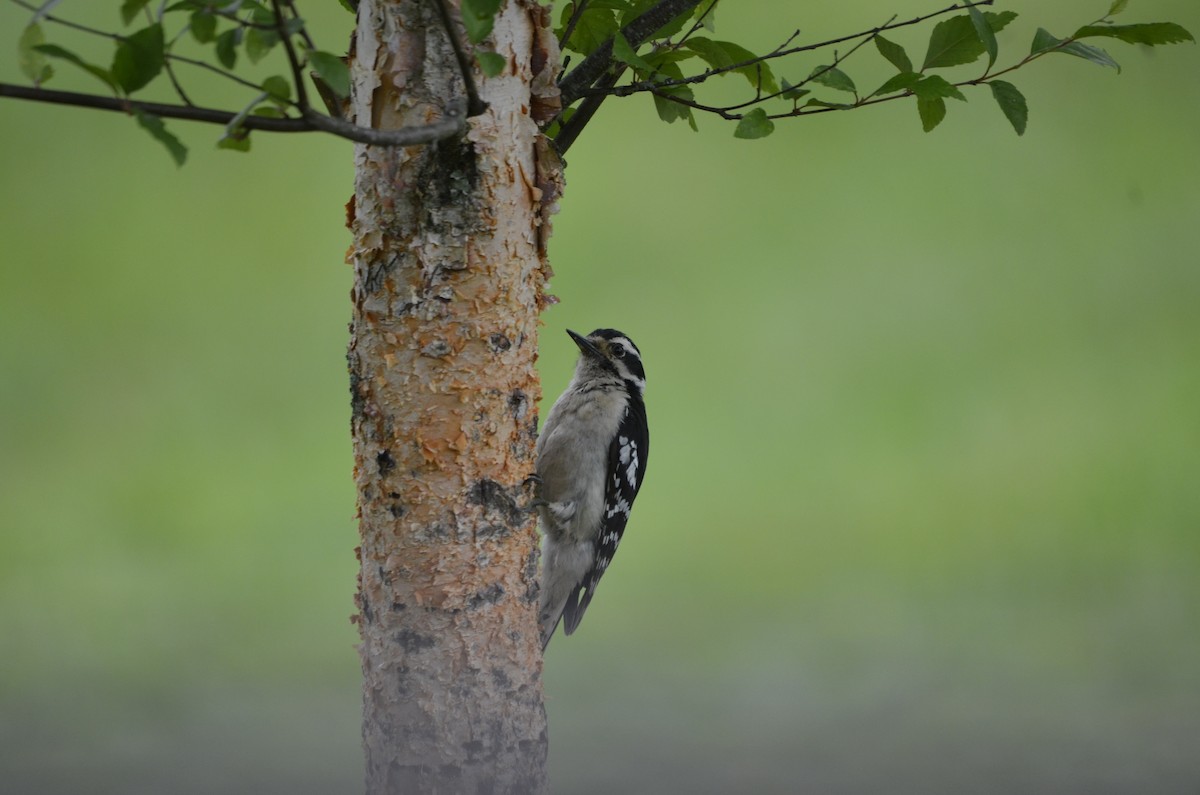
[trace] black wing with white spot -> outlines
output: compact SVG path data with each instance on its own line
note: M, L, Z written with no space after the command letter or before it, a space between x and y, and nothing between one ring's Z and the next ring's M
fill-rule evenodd
M600 531L596 539L596 552L593 566L568 602L563 614L564 630L569 636L576 628L593 596L597 584L610 564L625 530L633 504L644 478L648 456L648 428L644 402L636 395L631 397L624 417L609 450L604 509Z

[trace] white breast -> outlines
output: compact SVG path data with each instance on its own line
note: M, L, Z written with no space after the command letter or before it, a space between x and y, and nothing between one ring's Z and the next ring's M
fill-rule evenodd
M572 386L556 401L549 414L537 445L537 473L542 479L539 489L540 498L550 504L542 509L543 528L547 534L582 541L599 526L603 510L609 444L626 411L627 395L619 388L581 392Z

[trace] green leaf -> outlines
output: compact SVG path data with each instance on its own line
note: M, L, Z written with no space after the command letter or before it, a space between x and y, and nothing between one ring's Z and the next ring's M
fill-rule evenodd
M243 130L236 134L223 136L217 143L217 148L242 152L247 152L251 151L251 140L249 132Z
M277 107L273 105L262 105L254 109L251 115L255 116L280 119L286 118L286 114Z
M1120 71L1120 66L1107 52L1102 49L1074 41L1065 43L1042 28L1038 28L1031 46L1031 53L1036 53L1052 51L1065 53L1079 57L1102 66L1110 67Z
M1000 80L991 80L988 84L991 89L993 97L1006 117L1010 122L1018 135L1023 135L1026 128L1028 113L1026 101L1021 92L1013 84Z
M732 42L714 40L703 37L692 37L685 42L684 47L694 51L714 69L728 69L735 64L758 61L758 57L745 48ZM736 73L742 75L750 82L751 86L766 93L775 93L780 90L769 64L759 61L721 74Z
M49 44L34 45L33 50L51 57L61 59L73 64L85 70L104 82L108 87L115 90L117 85L112 75L109 71L85 61L73 53L57 45Z
M655 5L655 0L589 0L589 5L599 7L610 8L618 12L618 22L620 27L624 28L635 19L643 14Z
M180 140L166 129L164 122L160 117L133 106L132 111L138 124L166 147L177 166L181 166L186 162L187 150Z
M315 50L309 52L309 63L318 74L329 86L339 98L345 98L349 96L350 90L350 78L349 69L344 59L327 52Z
M286 35L293 36L301 32L305 28L306 24L304 19L299 17L293 17L285 21L283 26Z
M917 102L918 110L924 131L929 132L938 126L946 115L946 108L944 99L940 97L918 97Z
M985 52L985 46L969 16L961 15L944 20L936 25L931 34L922 70L966 64L974 61Z
M39 85L53 76L53 69L47 61L44 53L34 48L44 43L44 35L38 23L28 24L22 33L18 41L18 60L21 71L34 85Z
M262 86L263 91L270 95L269 99L277 105L281 107L287 107L291 98L291 84L289 80L280 75L276 75L267 78L263 81Z
M636 53L621 31L617 31L613 38L613 57L626 64L651 74L656 70Z
M809 76L807 80L841 91L856 93L856 87L852 79L842 71L832 66L822 65L815 68Z
M1061 40L1051 34L1043 28L1038 27L1031 45L1031 54L1037 53L1043 51L1048 50L1061 44Z
M123 22L127 26L132 22L149 2L149 0L123 0L120 11Z
M647 53L643 56L645 61L651 65L655 70L661 71L660 67L668 63L676 63L693 58L699 57L697 53L686 49L672 50L664 50L656 52L651 52Z
M983 16L986 18L993 33L997 33L1003 30L1010 23L1017 18L1018 14L1012 11L1006 11L997 13L988 11L989 12L983 12Z
M494 23L494 18L500 7L502 0L462 0L461 10L464 26L471 42L478 43L482 41L491 33Z
M958 88L938 75L931 75L922 78L913 85L911 90L921 99L948 98L954 98L966 102L966 98Z
M672 123L681 119L690 119L691 115L691 108L672 101L655 93L653 96L656 111L660 119L668 123Z
M1191 33L1181 26L1173 23L1147 23L1118 26L1110 25L1091 25L1080 28L1074 35L1075 39L1091 37L1106 37L1115 38L1128 43L1152 46L1156 45L1178 43L1195 40Z
M615 12L611 9L589 5L580 16L572 33L571 38L564 47L584 55L589 55L616 33L619 28ZM564 17L569 18L567 11L573 7L572 3L564 9Z
M1114 0L1112 3L1108 12L1108 16L1114 16L1124 11L1128 3L1128 0Z
M277 20L274 12L255 0L234 0L233 5L240 6L240 11L249 11L251 20L256 24L274 27ZM227 6L225 10L230 10Z
M1105 50L1078 42L1071 42L1058 49L1058 52L1074 55L1102 66L1114 68L1117 72L1121 72L1121 66Z
M805 103L804 107L810 107L810 106L827 108L848 109L854 107L851 103L838 103L830 102L816 98L812 98Z
M786 79L781 79L782 98L786 100L797 100L810 93L810 90L792 86Z
M251 63L259 63L280 41L277 31L258 28L247 28L244 35L244 49L247 57Z
M655 93L653 99L659 118L668 123L683 119L688 121L689 125L693 130L697 130L692 109L685 105L672 101L668 98ZM694 92L686 85L661 88L661 93L688 101L694 101ZM669 79L682 79L683 75L679 66L674 63L665 63L659 71Z
M204 44L211 43L216 37L217 16L199 9L191 15L189 25L190 31L194 39L198 42Z
M988 69L990 70L995 63L998 55L998 44L994 33L988 21L975 6L969 6L968 12L977 34L982 42L989 57Z
M888 80L870 96L877 96L889 94L901 91L911 91L921 78L920 74L913 72L901 72Z
M734 137L744 139L754 139L763 138L771 134L775 128L774 122L768 117L766 111L761 108L756 108L745 115L739 122L734 132Z
M226 124L224 134L217 144L218 148L246 152L250 151L251 144L250 137L250 131L243 126L246 119L261 102L270 98L265 92L256 97Z
M161 24L156 23L129 36L119 43L115 52L111 72L118 85L129 95L150 83L162 70L164 65L164 33Z
M242 28L234 27L217 36L215 45L215 49L218 60L226 69L233 69L237 60L237 47L242 38Z
M874 41L880 54L901 72L913 72L913 66L909 57L902 46L885 38L880 35L876 35Z
M496 52L477 52L477 57L481 69L486 76L493 77L500 75L508 64L508 59Z
M702 0L695 8L693 12L695 19L701 21L701 27L711 33L715 31L715 10L718 0Z

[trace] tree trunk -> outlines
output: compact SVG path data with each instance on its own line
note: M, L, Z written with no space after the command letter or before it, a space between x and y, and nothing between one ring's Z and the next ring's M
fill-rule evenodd
M561 184L532 117L548 112L558 60L545 11L530 0L510 0L495 19L494 50L509 59L503 74L479 85L488 110L470 120L466 136L402 150L359 145L356 151L356 183L349 221L355 239L349 256L355 272L349 361L356 479L361 539L357 622L361 638L367 793L480 792L535 793L544 790L547 743L537 619L537 534L523 482L533 472L539 383L535 369L538 315L544 302L546 218ZM465 113L463 80L434 0L361 0L352 67L352 115L360 125L389 129L438 121L449 108Z

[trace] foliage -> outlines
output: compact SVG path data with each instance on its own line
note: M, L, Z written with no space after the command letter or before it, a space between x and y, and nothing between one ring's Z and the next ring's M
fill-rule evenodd
M772 120L847 109L910 97L914 98L924 131L932 131L946 118L946 98L967 101L961 87L985 85L1018 134L1024 133L1028 113L1025 99L1013 83L997 79L1049 53L1064 53L1119 70L1117 62L1105 51L1080 40L1101 37L1149 46L1194 41L1190 32L1173 22L1115 25L1112 18L1126 9L1127 0L1113 2L1104 16L1060 40L1039 27L1028 55L1000 70L995 69L1000 50L997 35L1019 16L1013 11L980 11L988 2L958 5L900 23L894 17L875 29L814 44L793 46L796 33L767 54L756 55L738 44L694 35L702 26L712 31L715 0L704 0L649 37L639 48L630 48L625 40L613 56L633 73L630 81L605 90L613 96L651 93L659 116L669 123L683 118L695 129L694 113L705 112L736 122L735 138L762 138L774 131ZM559 31L566 49L588 57L599 50L604 40L647 4L638 0L568 3L563 10ZM868 42L873 42L880 55L898 71L873 92L861 93L842 64ZM713 77L736 73L747 78L755 94L743 102L707 105L696 100L693 87ZM904 46L881 34L966 8L966 13L944 17L931 29L920 69L916 68ZM775 82L781 58L833 48L833 60L809 69L803 80ZM964 66L978 62L986 53L987 65L978 76L952 81L930 72ZM819 87L853 95L853 101L808 95ZM849 50L839 53L834 46L853 40Z
M682 120L695 130L697 113L708 113L735 122L735 138L762 138L773 132L777 120L913 98L924 130L934 130L946 118L946 99L968 100L962 88L985 86L1019 135L1029 119L1026 100L1015 85L1000 78L1050 53L1062 53L1119 70L1119 64L1107 51L1083 40L1104 38L1148 46L1194 41L1192 33L1172 22L1115 25L1113 18L1125 10L1128 0L1114 0L1105 15L1061 39L1037 27L1028 54L999 70L1000 34L1018 18L1014 11L981 11L990 1L953 5L904 22L893 18L870 30L817 43L795 44L799 30L769 52L759 55L739 43L715 37L715 0L574 0L563 5L555 32L564 50L585 59L560 78L564 109L545 126L564 152L606 96L651 95L658 117L669 123ZM323 129L357 139L354 126L321 118L307 105L305 82L311 79L334 121L352 88L347 59L316 47L293 0L227 0L181 0L152 4L145 0L122 0L117 9L128 34L93 30L53 16L54 0L35 7L29 0L10 0L34 13L16 44L22 72L36 88L21 95L31 99L55 74L52 61L92 74L157 139L181 164L187 152L163 124L162 115L219 122L226 127L218 146L244 151L249 149L251 129ZM508 61L486 45L503 0L464 0L456 19L447 0L436 1L459 54L469 113L482 112L472 71L492 78L503 72ZM219 112L198 110L173 71L176 64L206 69L250 89L250 99L240 110ZM112 39L114 50L109 65L88 62L67 47L46 40L46 21ZM850 57L871 42L896 72L873 91L863 91L845 67ZM752 93L743 101L721 104L700 102L696 90L712 78L739 75ZM934 20L919 69L902 43L882 34ZM168 76L181 105L148 107L128 100ZM247 80L237 69L274 58L283 69L264 80ZM208 49L210 61L186 58L174 50L186 36ZM975 76L946 77L941 71L975 64L986 55L986 66ZM833 53L811 64L796 63L799 58L824 51ZM782 77L784 70L805 76L793 83Z

